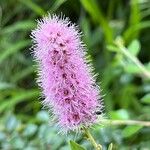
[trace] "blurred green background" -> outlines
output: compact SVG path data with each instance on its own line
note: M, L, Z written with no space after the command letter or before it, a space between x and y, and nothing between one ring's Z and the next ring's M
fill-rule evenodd
M67 136L58 135L56 126L49 126L50 119L47 110L42 109L40 94L36 82L36 69L29 50L31 46L30 31L36 27L36 19L38 19L47 12L59 14L62 13L69 17L71 21L79 25L80 30L83 32L83 40L87 46L89 54L95 69L95 73L98 73L98 82L102 90L101 94L104 95L105 113L108 119L135 120L150 120L150 31L150 0L60 0L0 0L0 150L66 150L70 149L68 142L71 138L84 146L88 150L93 150L92 146L85 140L81 134L77 135L74 132ZM150 150L150 128L138 126L124 126L96 126L92 133L98 142L102 144L105 150L112 141L115 150Z

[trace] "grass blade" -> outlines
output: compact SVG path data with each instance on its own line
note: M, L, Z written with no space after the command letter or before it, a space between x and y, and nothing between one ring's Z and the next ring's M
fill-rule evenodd
M2 54L0 56L0 63L1 63L7 58L11 55L12 55L25 47L29 45L30 41L28 40L24 41L21 41L17 43L12 45L8 48L6 49L8 50L3 50Z

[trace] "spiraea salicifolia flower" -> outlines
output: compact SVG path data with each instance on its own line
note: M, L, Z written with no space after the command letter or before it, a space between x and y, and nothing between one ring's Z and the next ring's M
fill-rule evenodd
M97 122L97 116L96 111L102 112L102 105L100 101L99 88L95 83L95 79L92 72L92 68L85 58L86 54L86 50L82 43L80 39L80 34L75 25L70 23L70 21L66 18L49 15L38 21L38 25L36 29L32 31L32 36L34 43L33 53L36 61L38 62L39 72L38 83L42 90L44 97L44 105L48 106L52 111L53 115L62 131L68 131L72 130L79 129L84 126L86 127L91 125Z

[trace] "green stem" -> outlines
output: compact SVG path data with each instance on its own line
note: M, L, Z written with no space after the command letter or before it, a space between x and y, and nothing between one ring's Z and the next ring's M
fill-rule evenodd
M97 144L95 140L87 128L83 128L84 131L86 136L90 142L91 142L95 149L96 150L102 150L102 146L99 144Z
M137 125L141 126L150 127L150 121L145 121L131 120L113 120L103 119L102 121L101 119L101 124L104 125L112 125L110 126L115 125ZM94 146L95 150L102 150L102 146L99 144L97 144L95 140L87 128L84 127L83 130L85 134L88 139L92 144ZM112 146L113 145L109 146L112 147Z
M120 49L122 53L134 63L136 64L136 65L141 71L145 76L146 77L150 79L150 73L140 61L133 55L129 52L127 48L125 48L121 40L119 39L117 39L115 43L119 49Z
M108 125L137 125L150 127L150 121L144 121L130 120L109 120L105 119L107 120L101 120L101 124Z

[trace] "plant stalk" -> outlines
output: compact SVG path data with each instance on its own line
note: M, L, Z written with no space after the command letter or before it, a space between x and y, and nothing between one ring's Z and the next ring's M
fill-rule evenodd
M102 150L102 146L99 144L97 144L95 140L87 128L84 127L83 129L85 133L85 134L88 139L92 144L94 146L95 150Z
M138 125L143 126L150 127L150 121L144 121L130 120L109 120L105 119L107 120L101 120L101 124L108 125Z
M127 48L123 46L123 44L120 40L116 40L115 44L117 45L117 46L125 56L131 60L141 71L144 75L146 77L149 79L150 79L150 73L140 61L133 55L129 52Z

